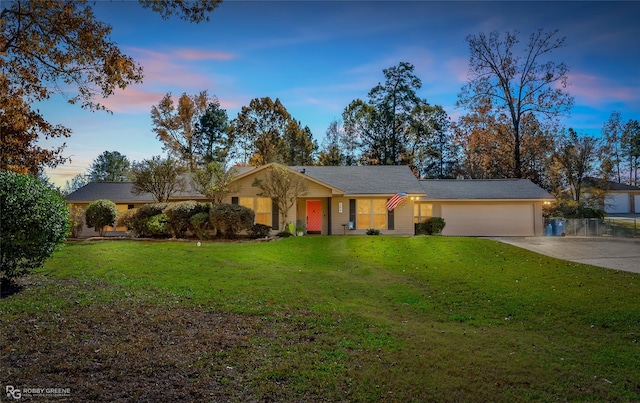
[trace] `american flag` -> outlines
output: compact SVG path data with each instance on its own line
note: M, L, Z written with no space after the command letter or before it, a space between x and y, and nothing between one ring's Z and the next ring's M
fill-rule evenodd
M400 193L397 193L387 201L386 206L387 210L390 211L394 210L395 208L407 198L407 193L403 192L398 192Z

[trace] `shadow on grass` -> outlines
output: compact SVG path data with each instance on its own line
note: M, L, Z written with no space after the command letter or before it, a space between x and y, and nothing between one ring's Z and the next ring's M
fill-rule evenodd
M9 297L13 295L21 292L24 288L24 286L13 281L8 279L2 279L0 282L0 299Z

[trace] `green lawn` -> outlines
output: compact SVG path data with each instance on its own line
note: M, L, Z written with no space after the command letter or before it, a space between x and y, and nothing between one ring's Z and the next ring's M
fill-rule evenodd
M58 252L39 273L26 279L23 291L1 300L0 384L72 388L72 400L129 400L294 401L640 401L640 276L562 261L485 239L434 237L306 237L266 242L224 243L117 241L71 243Z

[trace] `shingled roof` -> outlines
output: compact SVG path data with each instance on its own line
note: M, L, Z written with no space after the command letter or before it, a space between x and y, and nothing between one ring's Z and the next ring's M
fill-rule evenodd
M605 181L601 179L592 177L584 178L583 183L588 186L600 187L606 190L613 191L640 191L640 187L612 181Z
M493 179L487 180L474 179L470 180L419 180L427 196L427 200L520 200L549 200L554 197L546 191L527 179Z
M133 193L133 182L91 182L66 196L66 201L72 203L89 203L95 200L104 199L115 201L119 203L149 203L154 201L153 196L149 193L145 193L138 195ZM185 191L183 192L178 192L172 195L172 199L202 199L205 197L194 191Z
M312 178L343 190L346 195L369 194L391 195L400 192L405 192L411 194L424 194L424 191L408 166L299 166L291 168L299 172L304 170L304 174Z
M314 180L343 191L345 195L392 195L399 192L405 192L411 194L424 194L424 191L408 166L290 166L289 168ZM235 168L241 176L249 174L253 171L266 168L268 166L256 167L240 166Z

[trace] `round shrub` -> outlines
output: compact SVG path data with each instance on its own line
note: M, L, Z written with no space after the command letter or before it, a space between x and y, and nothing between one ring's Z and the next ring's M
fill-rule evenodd
M41 267L46 259L51 256L56 247L63 242L69 233L69 212L63 199L57 192L35 178L30 176L6 171L0 171L0 281L4 283L23 275L34 269Z
M122 215L118 220L118 225L126 225L133 233L136 237L152 237L153 235L147 227L149 219L163 213L163 210L167 207L168 203L150 203L134 209L129 210Z
M166 214L158 214L158 215L148 218L146 222L146 230L149 235L153 237L160 238L171 237L171 231L168 218Z
M228 238L233 238L240 232L244 230L249 231L254 224L255 213L249 208L233 204L219 204L211 209L210 216L211 225L218 231L218 235Z
M167 215L171 230L176 238L183 238L186 232L190 227L190 221L192 216L201 213L209 213L210 205L207 203L199 203L195 201L185 201L181 202L169 203L162 213Z
M250 237L255 239L268 237L270 235L271 227L267 225L261 224L254 224L251 228L249 232Z
M431 217L423 222L416 225L416 235L437 235L441 234L441 233L444 228L446 224L444 219L440 217Z
M116 204L109 200L103 199L96 200L90 204L85 212L85 218L88 227L97 229L99 236L104 236L105 226L113 226L117 218L118 213Z

